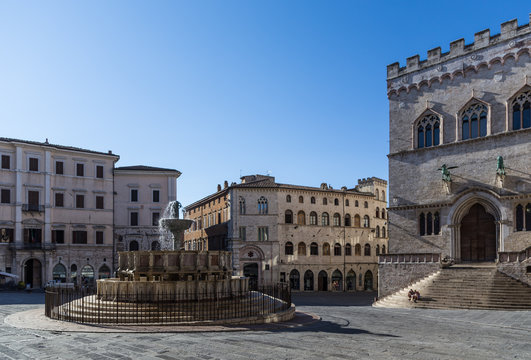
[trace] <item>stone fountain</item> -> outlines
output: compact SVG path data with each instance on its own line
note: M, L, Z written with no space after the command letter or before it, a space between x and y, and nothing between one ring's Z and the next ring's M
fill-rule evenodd
M189 251L182 249L183 232L190 227L192 221L179 219L179 202L170 202L159 224L161 228L161 250L119 252L119 265L116 278L97 280L97 288L95 293L90 289L47 289L45 301L45 313L48 317L59 320L96 324L128 324L132 325L151 324L245 324L284 321L292 319L295 313L295 308L291 303L289 288L286 283L266 286L258 291L249 289L248 278L232 276L232 253L227 251Z
M102 299L109 300L115 298L118 293L122 299L125 294L130 294L131 298L135 297L137 293L158 295L159 293L185 295L188 300L218 298L223 294L230 296L248 290L248 278L232 277L232 253L227 251L192 251L182 250L183 232L190 227L193 221L178 218L180 203L174 201L169 203L163 218L158 222L161 229L161 248L166 249L175 248L179 250L137 251L119 252L119 267L117 271L118 278L97 280L97 293Z

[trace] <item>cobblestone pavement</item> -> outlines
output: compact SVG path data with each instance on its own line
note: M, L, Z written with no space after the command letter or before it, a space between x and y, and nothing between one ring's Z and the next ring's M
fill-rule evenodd
M314 293L294 294L294 301L299 310L319 315L323 319L300 328L254 331L232 332L169 333L156 334L142 333L79 333L23 329L10 326L2 321L7 315L43 306L44 294L0 293L0 359L154 359L158 360L189 359L380 359L531 359L531 312L483 311L451 311L416 309L391 309L373 308L368 306L375 294Z

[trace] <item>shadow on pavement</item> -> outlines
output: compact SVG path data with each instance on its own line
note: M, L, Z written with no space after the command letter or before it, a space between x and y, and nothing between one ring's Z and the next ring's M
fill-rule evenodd
M376 292L292 292L292 302L297 306L371 306L378 293Z
M0 291L0 305L12 305L33 304L37 305L44 304L44 291L40 290L30 292L20 291Z

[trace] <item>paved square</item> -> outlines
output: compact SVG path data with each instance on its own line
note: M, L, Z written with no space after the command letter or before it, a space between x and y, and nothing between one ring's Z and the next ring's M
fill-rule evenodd
M531 312L485 311L451 311L416 309L389 309L373 308L369 305L374 294L314 293L294 294L294 301L298 310L319 315L322 320L300 328L275 330L227 332L177 333L150 334L146 333L89 333L55 332L23 329L10 326L2 321L0 325L0 359L9 359L191 359L388 359L392 358L411 359L527 359L531 358ZM0 315L2 319L13 313L43 306L44 297L42 293L33 294L0 292Z

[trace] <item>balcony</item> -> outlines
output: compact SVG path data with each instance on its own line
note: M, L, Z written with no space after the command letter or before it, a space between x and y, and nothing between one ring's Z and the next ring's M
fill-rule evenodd
M52 243L43 243L39 242L29 243L21 243L11 242L13 243L9 243L9 245L10 249L17 250L55 250L56 246L56 244Z
M44 212L44 205L34 204L22 204L22 211L29 212Z

